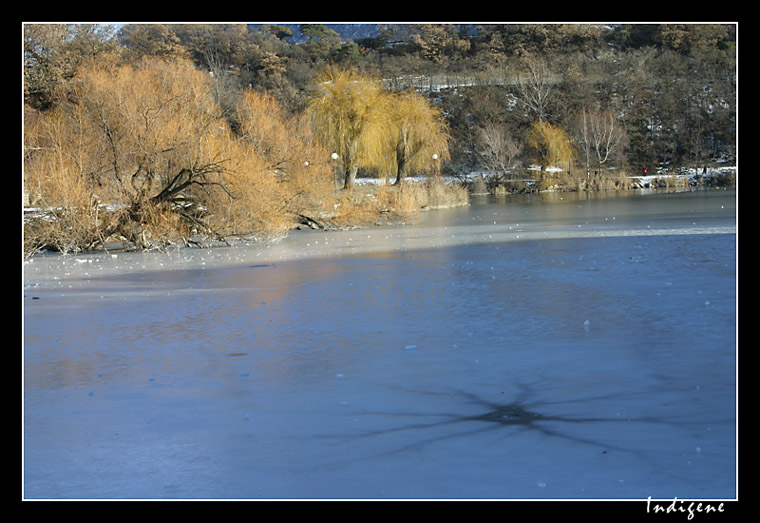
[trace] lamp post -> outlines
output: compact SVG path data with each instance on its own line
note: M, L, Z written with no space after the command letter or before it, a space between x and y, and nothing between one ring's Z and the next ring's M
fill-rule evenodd
M333 161L333 167L334 181L335 191L337 192L338 187L337 176L337 164L338 154L334 152L334 153L330 154Z
M439 168L438 159L439 157L437 153L434 153L432 156L434 163L434 174L437 175L439 174Z

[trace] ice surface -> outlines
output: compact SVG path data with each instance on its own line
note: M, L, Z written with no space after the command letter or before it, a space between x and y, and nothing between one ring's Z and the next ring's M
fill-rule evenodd
M336 232L298 232L276 245L150 253L39 257L24 264L24 492L25 498L224 498L374 498L733 499L736 495L736 241L735 192L702 191L692 193L619 198L492 201L465 209L428 212L417 225Z

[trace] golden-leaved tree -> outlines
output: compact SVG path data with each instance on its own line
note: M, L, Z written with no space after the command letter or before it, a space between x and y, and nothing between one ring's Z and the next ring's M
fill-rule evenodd
M317 78L314 85L314 95L310 100L309 113L313 119L315 130L322 144L336 156L336 168L342 171L343 185L346 189L353 187L358 169L377 169L386 165L388 146L392 128L391 107L391 99L378 80L350 69L331 66L324 70Z
M213 98L211 78L183 59L146 59L129 66L116 59L99 59L81 66L73 80L62 87L56 110L44 114L25 130L24 182L32 201L58 216L24 228L29 250L46 244L62 250L87 249L116 240L145 248L195 236L220 239L237 234L274 234L289 226L287 214L300 211L290 205L305 202L304 197L294 198L293 193L308 192L311 182L322 177L322 186L327 185L329 171L324 165L319 174L306 169L309 156L322 157L303 122L282 121L271 100L247 94L242 97L238 115L240 130L233 132ZM108 213L99 203L112 204Z
M544 177L547 167L557 167L569 171L577 153L571 137L559 126L540 118L533 125L528 133L526 145L533 160L541 166L541 176Z
M449 145L450 137L447 124L438 110L422 95L411 89L395 95L391 104L393 125L390 136L392 148L392 154L388 156L396 161L393 166L396 176L396 184L400 183L407 174L413 172L417 173L435 171L443 160L450 160Z
M275 226L279 228L301 220L308 215L325 213L331 206L332 180L329 153L319 145L314 137L310 123L303 115L289 116L272 96L249 90L243 93L238 103L236 125L241 154L258 162L257 169L259 175L255 181L238 175L228 183L236 187L235 193L238 199L246 198L248 204L235 206L234 212L238 214L229 217L228 222L241 221L246 214L248 224L258 224L259 229ZM256 212L266 207L268 212Z
M330 67L319 76L309 108L319 140L336 154L338 163L342 171L344 188L352 187L359 169L379 173L389 179L393 174L399 184L408 173L429 172L439 167L442 161L450 159L449 146L450 135L447 124L439 111L423 96L411 90L396 93L384 89L378 80L350 69Z

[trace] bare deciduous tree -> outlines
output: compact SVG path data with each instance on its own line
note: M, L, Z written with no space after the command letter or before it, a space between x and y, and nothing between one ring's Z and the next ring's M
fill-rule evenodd
M518 76L518 86L520 103L531 113L538 119L545 119L548 115L548 109L554 91L551 74L546 62L540 59L531 58L525 61L527 72Z
M478 142L481 148L483 165L486 169L496 171L506 171L510 170L514 167L515 162L522 150L522 145L514 139L508 131L505 126L497 124L493 122L488 122L478 129L477 136Z
M617 123L614 113L597 111L589 112L584 108L577 118L576 127L576 139L585 157L587 173L587 179L589 179L592 159L597 163L599 175L601 176L603 166L617 149L622 147L626 140L626 134L624 128Z
M83 60L99 55L116 51L117 46L113 38L114 29L111 25L89 24L32 24L24 24L23 45L23 73L25 102L38 109L46 109L51 107L55 89L74 75L75 70Z

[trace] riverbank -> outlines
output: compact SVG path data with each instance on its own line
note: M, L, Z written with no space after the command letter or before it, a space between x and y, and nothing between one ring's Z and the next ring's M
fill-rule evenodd
M332 259L336 257L399 251L406 252L492 242L515 242L608 236L646 237L660 235L736 233L736 193L732 190L701 189L692 191L653 189L637 191L608 191L597 193L568 193L548 192L533 194L471 197L470 205L419 213L407 221L328 230L299 227L276 238L257 240L240 238L226 243L219 242L189 247L178 243L170 248L138 251L113 249L65 256L53 251L41 252L24 261L25 285L28 293L43 288L68 289L74 280L83 284L91 278L113 273L140 273L171 270L201 270L231 266L261 267L308 259ZM649 222L648 216L656 216L674 202L696 202L685 207L681 218L664 228ZM713 216L713 225L702 224L703 216ZM715 217L720 219L720 227L715 226Z
M677 172L659 171L653 174L631 175L610 171L603 177L590 173L586 176L574 176L559 172L543 177L522 177L511 173L473 172L466 176L456 178L459 182L468 187L469 192L474 195L489 194L519 194L552 191L566 192L585 191L629 190L665 188L714 187L727 187L736 186L737 178L737 167L724 167L722 168L682 169Z
M305 228L328 230L362 228L379 225L406 223L421 211L465 206L469 204L469 192L463 185L443 182L439 177L405 180L399 187L361 183L349 189L323 191L302 202L285 201L273 212L255 214L256 218L234 223L236 216L218 217L203 206L163 208L137 212L135 203L121 204L94 203L89 206L65 208L23 207L24 258L51 251L67 254L95 252L168 250L180 247L205 247L241 241L247 243L272 242L286 235L291 230ZM224 225L224 231L210 227L205 221L215 221ZM190 224L180 218L193 214L195 220Z
M463 177L410 177L399 187L385 185L385 180L373 178L360 178L352 189L337 191L330 196L332 202L310 211L299 211L283 222L283 226L273 232L229 236L223 239L194 236L156 237L139 247L114 239L96 249L62 250L52 242L30 241L28 224L32 222L48 227L54 226L44 209L24 208L25 258L47 252L83 253L90 252L118 252L134 250L148 251L152 250L163 251L184 247L207 247L233 244L275 243L295 230L307 229L324 230L350 230L392 225L402 225L415 222L419 214L428 211L469 206L472 197L491 194L497 196L540 193L564 193L581 192L597 194L603 198L605 194L641 190L688 190L695 187L734 187L736 183L736 167L710 170L643 176L608 177L603 183L597 181L572 180L558 175L548 180L507 180L492 173L475 172ZM111 210L104 207L100 214L101 219ZM27 242L34 247L26 249Z

